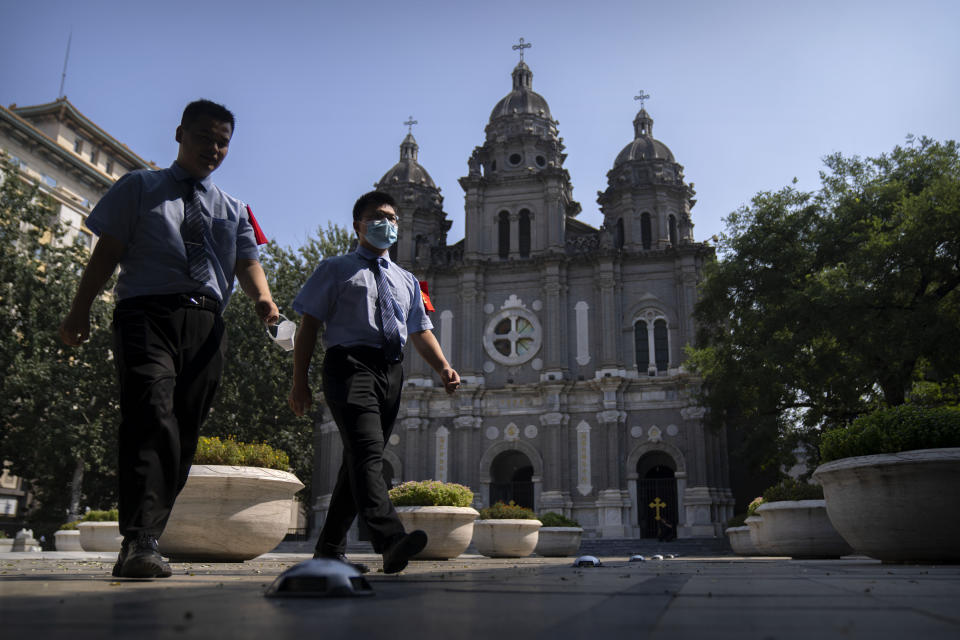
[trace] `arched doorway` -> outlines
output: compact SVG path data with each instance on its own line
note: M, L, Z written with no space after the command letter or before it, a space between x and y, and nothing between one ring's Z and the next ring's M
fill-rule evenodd
M533 509L535 508L534 501L533 466L527 455L517 450L510 450L501 453L494 458L490 468L490 477L489 504L492 505L499 501L506 503L512 501L518 505Z
M675 464L672 458L664 452L654 451L644 455L637 461L637 491L640 535L644 538L672 539L676 537L676 530L679 519L678 514L677 485L675 475Z

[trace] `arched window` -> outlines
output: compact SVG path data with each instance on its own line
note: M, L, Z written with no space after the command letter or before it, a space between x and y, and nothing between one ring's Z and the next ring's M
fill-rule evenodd
M654 346L656 367L658 371L664 371L668 370L669 360L668 337L667 324L663 318L654 321Z
M519 211L519 228L518 232L519 250L520 257L529 257L531 245L531 231L530 212L526 209Z
M669 231L669 239L672 246L676 247L678 243L677 238L677 225L675 216L671 214L668 219Z
M624 225L622 218L618 218L615 226L614 239L615 248L619 249L623 248L625 240Z
M650 360L649 353L648 327L646 321L640 320L635 323L635 338L636 360L638 371L642 373L647 372Z
M645 372L651 376L655 376L660 372L667 372L670 364L668 327L666 319L656 311L650 310L643 313L642 317L636 320L634 327L635 348L637 369L641 373Z
M501 211L498 216L498 225L499 257L506 260L509 256L510 244L510 226L509 213L506 211Z
M646 212L641 214L641 240L643 249L648 250L651 248L651 238L652 236L650 214Z

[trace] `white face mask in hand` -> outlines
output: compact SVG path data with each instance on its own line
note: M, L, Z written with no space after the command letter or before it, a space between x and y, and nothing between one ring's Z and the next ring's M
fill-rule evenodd
M296 330L297 326L295 322L289 320L282 314L279 316L280 320L276 325L266 327L267 333L272 340L286 351L290 351L294 349L294 343Z

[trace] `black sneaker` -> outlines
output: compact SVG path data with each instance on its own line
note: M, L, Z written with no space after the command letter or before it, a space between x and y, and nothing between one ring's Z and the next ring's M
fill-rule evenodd
M347 559L346 555L342 553L323 553L318 551L314 553L314 559L330 559L339 561L350 566L362 574L369 573L369 567L363 563L351 562Z
M170 566L159 554L157 538L145 532L139 532L135 538L124 541L126 552L121 549L121 553L118 559L119 571L115 570L114 576L128 578L156 578L169 577L172 573Z
M383 553L384 573L388 574L400 572L406 567L410 558L423 550L427 543L427 534L421 530L415 530L399 538L386 549Z

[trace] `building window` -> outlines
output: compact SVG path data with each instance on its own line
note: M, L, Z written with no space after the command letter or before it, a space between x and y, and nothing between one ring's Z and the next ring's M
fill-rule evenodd
M518 232L519 250L520 256L525 258L530 256L531 242L531 233L530 212L525 209L520 211L519 216L519 228Z
M637 368L639 372L654 376L661 372L666 372L669 367L669 340L667 320L654 311L647 311L634 323L635 352Z
M542 328L538 319L515 296L511 296L502 311L493 315L488 321L483 336L483 344L486 351L493 360L503 365L517 365L529 361L539 351L542 343Z
M510 226L509 213L506 211L501 211L498 216L498 242L499 258L504 259L509 258L510 244Z
M112 175L113 169L113 159L108 157L105 162L105 171L108 175Z
M521 154L517 153L512 153L508 159L509 163L513 166L518 166L522 162L522 158Z
M616 249L622 249L624 245L625 241L624 223L622 218L618 218L616 222L614 236L614 244Z
M77 154L82 154L83 150L83 143L84 143L83 139L79 137L75 139L74 150Z
M42 179L44 183L51 187L56 187L58 183L57 180L50 176L43 174Z
M667 371L669 364L668 334L666 321L661 318L654 321L654 342L656 367L658 371Z
M642 373L648 371L648 365L650 360L649 355L648 328L646 321L640 320L634 325L635 329L635 345L637 369Z
M90 162L96 165L98 157L98 153L96 149L92 148L90 151Z
M643 249L648 250L651 248L651 239L652 235L651 230L651 225L650 214L646 212L641 214L641 241Z
M678 244L677 239L677 227L676 218L674 215L670 215L668 219L669 231L669 237L671 245L675 247Z

